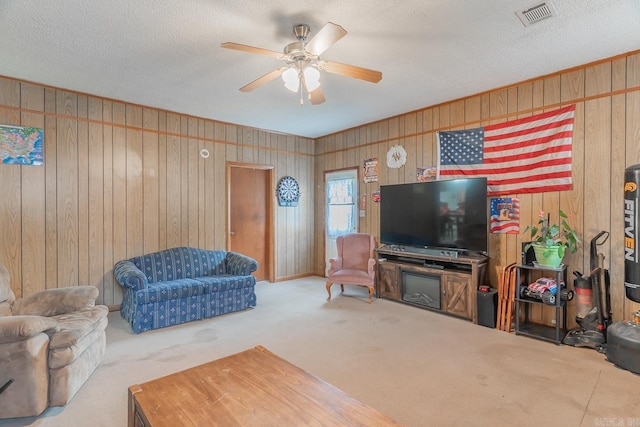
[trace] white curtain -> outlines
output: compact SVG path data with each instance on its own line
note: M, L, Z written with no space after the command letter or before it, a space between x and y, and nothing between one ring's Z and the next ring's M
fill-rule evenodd
M356 183L355 179L340 179L329 181L327 185L327 204L328 208L327 217L328 226L327 227L329 236L335 237L353 232L355 228L355 211L356 207L354 194Z

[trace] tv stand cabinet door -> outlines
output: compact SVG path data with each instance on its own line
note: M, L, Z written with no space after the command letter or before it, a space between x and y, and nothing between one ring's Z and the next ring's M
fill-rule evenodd
M442 291L443 295L443 303L444 311L451 314L469 319L473 319L472 293L471 276L469 275L448 272L443 275Z
M385 298L401 301L401 288L399 278L398 265L390 262L380 261L377 268L378 275L377 279L379 296Z

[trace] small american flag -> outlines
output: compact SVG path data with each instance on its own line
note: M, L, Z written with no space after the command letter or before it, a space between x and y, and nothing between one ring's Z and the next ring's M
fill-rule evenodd
M514 234L519 234L519 223L520 215L519 198L491 198L491 212L490 227L491 233Z
M571 152L575 105L570 105L561 109L503 123L467 130L438 132L438 179L450 179L480 176L487 177L488 196L568 190L572 189Z

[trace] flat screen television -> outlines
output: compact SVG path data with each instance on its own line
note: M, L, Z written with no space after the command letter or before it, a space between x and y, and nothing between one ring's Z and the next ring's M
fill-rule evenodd
M380 186L380 240L382 244L408 247L442 249L481 253L486 254L488 246L487 178L467 178Z

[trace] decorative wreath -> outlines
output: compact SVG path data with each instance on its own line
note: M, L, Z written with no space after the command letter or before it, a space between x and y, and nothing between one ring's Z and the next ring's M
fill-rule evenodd
M280 206L297 206L300 195L299 185L293 177L289 176L285 176L279 181L276 192Z
M405 149L400 145L394 145L388 150L387 155L387 166L394 169L399 168L405 164L407 160L407 153Z

